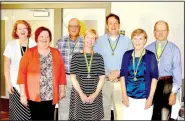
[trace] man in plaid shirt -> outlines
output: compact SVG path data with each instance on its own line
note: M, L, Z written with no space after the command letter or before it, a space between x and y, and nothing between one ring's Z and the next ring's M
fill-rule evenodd
M58 50L59 50L63 57L65 63L66 73L67 84L66 89L66 97L64 99L60 100L59 105L59 120L68 120L69 110L70 95L72 87L72 84L70 80L70 65L72 56L74 53L78 53L83 50L83 38L79 36L80 30L80 23L78 19L74 18L73 18L69 21L68 28L69 35L65 36L57 41L56 45Z

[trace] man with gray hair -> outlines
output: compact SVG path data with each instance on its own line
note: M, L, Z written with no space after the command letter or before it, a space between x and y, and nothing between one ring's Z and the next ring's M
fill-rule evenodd
M169 26L167 22L160 20L155 23L154 28L154 35L156 40L145 48L155 53L158 62L159 74L159 79L156 90L155 92L153 102L154 100L154 106L152 120L162 120L177 119L179 110L176 111L176 109L180 108L180 102L178 98L178 94L179 94L182 83L182 75L181 56L180 49L173 43L167 40L169 39L167 39L169 32ZM176 106L177 108L173 107Z
M66 75L67 82L66 91L66 97L64 99L60 100L59 104L59 108L58 119L61 120L68 120L69 112L70 95L72 87L72 84L70 80L70 66L72 55L75 53L77 53L83 50L83 38L79 36L80 30L80 22L77 18L73 18L69 21L68 28L69 35L67 35L58 40L56 44L57 49L59 50L63 57L65 63Z

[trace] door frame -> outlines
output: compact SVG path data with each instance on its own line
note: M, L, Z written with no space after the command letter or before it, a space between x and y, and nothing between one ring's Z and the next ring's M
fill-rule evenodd
M63 18L63 9L83 9L88 8L95 9L99 8L100 9L105 9L105 16L107 16L111 11L111 2L16 2L1 2L1 9L39 9L43 8L48 9L54 9L54 28L55 32L54 37L54 43L56 43L56 40L64 35L61 34L63 33L62 30L63 26L62 22ZM105 32L106 30L106 25L105 27ZM59 27L60 26L62 27Z

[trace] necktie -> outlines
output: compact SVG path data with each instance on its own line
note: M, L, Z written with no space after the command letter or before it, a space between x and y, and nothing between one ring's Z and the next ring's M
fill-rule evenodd
M162 46L161 48L162 43L158 43L157 54L158 59L159 58L161 54L162 50Z

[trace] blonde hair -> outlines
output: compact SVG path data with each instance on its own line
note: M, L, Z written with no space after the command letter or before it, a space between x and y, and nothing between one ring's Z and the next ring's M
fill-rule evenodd
M84 34L84 39L88 33L94 34L95 35L95 39L99 38L98 37L97 31L94 29L90 29L86 30Z
M139 28L139 29L134 30L131 35L131 41L134 37L134 36L138 35L143 34L145 39L147 40L148 36L147 38L147 33L142 29Z

